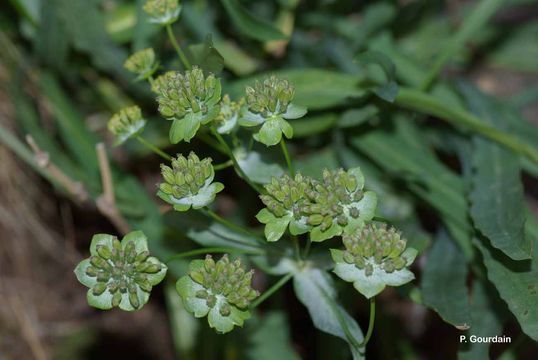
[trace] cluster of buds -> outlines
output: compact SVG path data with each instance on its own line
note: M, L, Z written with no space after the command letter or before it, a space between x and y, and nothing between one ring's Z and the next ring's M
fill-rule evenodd
M108 123L108 128L110 132L116 136L116 144L118 145L124 142L128 139L140 133L143 129L146 123L146 122L142 117L141 109L137 106L131 106L122 109L117 113L112 116Z
M176 72L174 71L168 71L163 74L158 76L157 76L151 84L151 89L155 94L159 94L165 87L166 85L170 80L170 79L174 77Z
M400 233L393 228L387 228L386 223L379 226L368 224L361 231L350 234L343 234L343 243L346 249L343 255L343 260L349 264L354 264L356 267L365 271L366 276L371 276L375 266L383 270L388 273L403 269L406 265L406 260L402 255L406 247L406 240L402 238Z
M171 167L165 165L161 165L161 171L164 181L159 186L159 191L158 195L167 202L173 205L175 210L184 211L188 210L191 206L196 209L204 207L211 203L214 199L216 193L220 192L224 187L221 183L213 182L214 176L214 171L211 158L206 158L202 160L192 151L187 158L181 155L176 158L172 159Z
M294 180L285 174L278 179L274 178L271 183L265 186L268 194L259 196L266 207L257 217L264 224L276 223L283 224L284 218L290 223L290 232L295 235L311 230L311 241L322 241L341 234L345 228L358 227L373 217L376 203L375 193L363 191L363 178L359 168L346 171L341 169L332 171L324 170L322 182L297 174ZM275 228L266 228L266 233L276 234Z
M257 81L254 86L246 88L246 106L242 112L239 123L243 126L248 126L252 127L262 125L258 132L254 134L254 139L268 146L276 145L282 140L282 134L288 138L293 137L293 127L284 119L298 119L306 114L306 108L291 103L294 97L294 87L286 80L272 76L261 82Z
M267 195L260 195L260 198L269 210L277 217L281 217L292 214L295 219L299 220L304 214L304 208L308 203L308 199L305 193L311 189L311 179L298 173L292 179L289 175L285 174L279 178L272 178L272 182L266 185Z
M343 227L347 226L349 222L348 217L355 219L359 218L360 212L356 204L363 198L364 194L361 188L358 187L358 182L356 177L341 169L330 171L326 169L323 172L323 182L314 181L313 188L308 194L312 200L313 204L305 209L305 212L309 213L308 223L312 226L319 226L322 232L327 230L332 226L334 221L339 225Z
M213 309L217 302L217 297L222 297L227 301L219 307L220 315L225 317L230 315L231 311L230 305L242 309L246 309L253 300L259 296L259 292L251 288L251 283L254 272L253 270L246 272L242 267L239 259L231 262L226 254L219 260L216 263L211 256L207 255L204 261L204 267L199 269L190 271L189 275L193 281L201 285L204 289L196 291L195 296L199 299L205 300L208 307Z
M251 112L259 114L265 118L285 113L294 96L294 87L286 80L272 76L262 82L256 81L254 87L246 86L246 101Z
M215 119L215 123L217 127L217 131L222 134L227 134L231 132L235 129L237 125L240 112L245 102L244 98L242 98L237 102L230 100L230 98L227 94L224 95L220 104L220 111L219 115Z
M91 256L80 263L75 270L76 275L80 282L89 287L88 298L90 305L103 309L109 309L115 307L119 307L124 310L137 310L147 302L153 286L159 283L164 278L167 268L156 258L149 255L146 236L142 232L136 231L125 236L121 243L115 236L103 234L94 235L90 249Z
M178 0L148 0L143 7L144 11L150 16L150 22L164 26L168 25L174 22L178 19L181 9L181 7Z
M194 67L183 75L180 71L165 76L156 88L158 92L157 100L159 105L159 112L165 117L174 121L170 134L170 138L173 144L183 140L188 142L192 139L198 130L201 124L206 124L213 120L219 115L220 111L219 103L221 96L221 87L220 80L212 74L205 77L202 70L198 67Z
M151 47L143 50L138 51L133 54L125 61L124 66L127 70L138 75L136 80L145 80L149 78L154 74L157 69L159 65L156 60L154 51Z

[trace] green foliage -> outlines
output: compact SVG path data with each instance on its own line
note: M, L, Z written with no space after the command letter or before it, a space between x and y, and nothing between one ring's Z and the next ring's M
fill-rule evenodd
M392 331L398 320L386 309L402 309L395 301L410 302L429 308L466 335L495 336L507 329L516 336L538 340L537 285L538 227L526 204L530 185L538 174L538 130L518 113L536 98L535 86L523 89L508 102L485 94L465 81L464 77L487 64L518 71L536 72L535 24L502 17L516 2L484 0L449 11L438 2L266 1L192 1L162 0L114 1L101 6L98 1L39 0L13 1L1 6L0 60L20 133L32 135L32 150L2 124L0 140L66 195L78 200L77 190L116 226L120 232L135 228L120 241L112 235L95 235L90 244L91 256L76 267L75 275L86 288L89 305L102 309L138 310L148 301L151 291L171 269L165 292L178 358L245 357L295 359L306 356L361 359L372 354L382 358L416 358L405 331ZM106 128L122 146L122 161L137 177L110 162L109 171L94 149ZM288 328L282 307L293 320L308 316L319 331L311 345L296 334L311 324L308 320ZM460 359L489 358L489 344L460 344ZM137 144L164 158L157 191L147 191L138 175L151 185L159 169ZM235 333L217 339L190 316L208 318L209 326L218 333ZM377 296L389 286L400 296ZM209 254L233 254L234 262L226 255L216 261ZM289 297L295 295L304 308L294 306ZM376 300L383 315L375 320ZM497 78L484 68L487 80ZM515 345L506 354L518 356Z

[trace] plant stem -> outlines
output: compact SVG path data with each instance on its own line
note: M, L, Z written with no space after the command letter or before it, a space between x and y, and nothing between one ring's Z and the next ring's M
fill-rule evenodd
M310 238L307 238L307 242L305 246L305 248L303 254L303 259L306 259L308 256L310 251L311 245L312 242L311 242Z
M144 138L139 135L136 137L139 142L148 148L153 152L161 157L166 160L170 161L173 158L149 142Z
M295 235L291 235L291 238L294 245L294 249L297 261L301 261L300 245L299 244L298 237Z
M375 304L375 297L370 298L370 315L368 328L367 333L363 341L359 346L361 347L365 347L370 339L373 332L375 320L375 311L376 313Z
M251 304L250 309L253 309L260 305L260 304L268 298L283 286L293 277L293 273L288 273L288 274L281 278L281 279L268 289L259 297Z
M251 181L241 168L238 163L231 149L222 136L218 133L214 127L211 127L211 131L220 144L223 146L233 163L235 168L243 179L257 192L261 194L264 191Z
M474 8L466 18L462 21L462 25L444 48L442 52L436 60L421 84L420 89L426 91L431 87L440 72L453 55L459 52L464 47L468 40L476 34L504 2L504 0L481 0Z
M497 142L517 153L526 157L533 162L538 164L538 149L518 138L510 134L503 132L483 121L471 113L463 109L449 106L444 103L433 96L423 92L401 86L394 102L403 107L420 112L438 117L454 125L459 125L484 137Z
M259 239L258 235L243 227L235 224L227 220L206 207L207 208L200 209L204 214L212 218L223 225L231 229L232 230L240 232L256 238L258 241Z
M217 142L207 134L201 131L197 133L197 137L202 141L219 152L227 156L228 156L228 152Z
M197 249L177 254L170 257L166 262L167 263L171 262L171 261L184 258L203 254L216 253L235 253L246 254L259 255L263 255L265 252L261 250L254 250L233 248L221 247L211 247L205 248Z
M227 168L234 165L232 160L229 160L223 163L214 165L213 167L215 171L221 170Z
M287 164L290 175L291 176L293 177L295 173L287 147L284 139L283 136L280 142L281 147Z
M187 70L191 70L191 65L185 54L177 42L172 30L171 24L166 24L166 29L168 36L182 63Z

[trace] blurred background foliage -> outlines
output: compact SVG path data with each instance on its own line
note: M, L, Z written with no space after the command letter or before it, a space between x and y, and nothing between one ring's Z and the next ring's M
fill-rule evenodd
M498 230L490 219L501 212L501 229L511 229L513 222L526 217L525 235L505 251L517 257L520 250L526 255L537 241L537 164L480 137L463 126L452 126L428 109L422 114L400 109L401 101L391 105L367 93L367 75L379 76L378 69L352 61L357 54L369 50L383 52L395 65L398 84L413 88L428 83L429 69L442 66L441 81L431 81L431 94L446 107L467 109L496 127L538 148L538 93L538 2L531 0L479 1L451 0L410 0L386 1L322 0L241 1L252 18L237 10L237 1L186 0L174 30L191 59L204 68L220 71L226 92L238 95L257 73L278 73L296 85L296 101L310 109L308 117L292 122L296 134L291 145L296 165L303 173L317 178L322 168L361 166L369 188L380 194L380 215L402 229L414 247L426 253L414 267L419 279L411 285L382 293L374 337L367 350L370 358L423 359L488 358L488 354L505 359L530 358L538 352L536 296L532 291L538 277L534 260L521 263L501 256L473 230L474 225L493 242ZM75 359L94 358L173 359L348 359L348 347L339 339L315 330L305 308L297 301L290 286L269 301L246 327L220 337L184 311L170 280L141 312L104 314L88 307L71 269L83 257L93 232L116 233L116 228L101 215L93 200L102 192L95 143L114 141L106 131L107 118L122 107L136 102L149 116L146 138L173 153L194 149L223 161L200 141L170 147L167 138L168 123L158 117L153 94L142 83L134 83L121 65L131 52L153 46L164 68L182 68L163 32L147 22L142 0L7 0L0 4L0 297L0 359ZM110 148L118 207L133 228L145 230L154 252L163 258L203 243L215 243L214 236L195 227L208 219L161 213L154 195L160 161L135 142L120 148ZM254 226L252 213L261 207L255 194L238 181L231 170L222 174L228 187L217 203L220 213ZM23 138L28 134L66 176L82 184L88 195L65 189L49 168L39 167ZM452 325L470 324L478 335L510 335L515 342L509 345L458 346L459 330ZM350 286L337 286L342 303L365 329L368 319L368 305ZM263 177L278 170L266 167L270 156L260 147L262 162L254 162L248 175ZM175 262L171 270L175 277L185 272L185 263ZM275 28L290 36L289 40L273 40ZM490 202L495 191L503 193L501 205ZM264 288L268 280L262 275L255 279L257 288Z

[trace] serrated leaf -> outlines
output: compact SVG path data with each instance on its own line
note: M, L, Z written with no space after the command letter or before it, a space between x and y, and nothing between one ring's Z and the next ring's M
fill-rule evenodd
M361 329L355 321L336 300L336 291L331 277L324 271L314 268L306 268L294 275L294 286L295 292L298 298L308 310L315 327L322 331L341 338L349 344L354 359L364 359L363 349L358 346L363 339L363 335Z
M488 278L496 287L501 297L507 304L510 310L515 316L524 332L533 339L538 341L538 308L536 305L538 301L538 238L533 234L537 233L538 227L534 219L528 218L526 235L532 239L533 249L532 256L532 260L523 260L517 261L511 259L490 245L486 239L475 239L474 243L480 251L483 257L484 263L487 269L487 274Z
M497 336L501 334L503 322L502 316L499 313L499 307L495 300L499 300L497 295L494 289L490 289L491 285L480 281L475 281L473 285L470 312L471 310L472 326L465 334L468 338L472 335L483 337L492 336ZM458 360L490 360L489 349L492 344L475 342L476 343L466 342L461 342L458 354Z
M451 241L446 233L440 233L437 238L427 258L426 266L422 274L421 287L424 304L433 309L447 322L453 325L460 330L464 330L471 326L471 322L469 306L469 295L466 283L467 273L468 271L466 261L458 247Z
M471 178L472 188L470 194L471 208L470 213L476 227L490 240L491 244L515 260L530 259L531 246L530 239L526 239L524 233L524 225L525 221L523 188L520 177L519 156L496 143L478 136L473 136L473 142L475 149L472 154L474 173ZM503 107L496 100L481 93L470 86L461 85L461 88L472 111L484 121L502 129L511 127L504 115Z
M235 26L240 30L242 34L251 38L263 41L286 39L285 35L275 28L269 23L255 17L251 14L236 0L220 0L226 11L231 18Z

